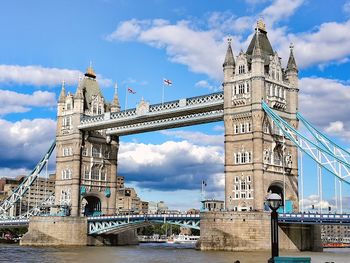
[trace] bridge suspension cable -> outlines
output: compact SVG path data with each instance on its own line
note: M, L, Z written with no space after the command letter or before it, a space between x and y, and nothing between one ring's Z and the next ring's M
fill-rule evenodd
M280 129L284 135L286 137L292 141L298 148L312 159L319 165L321 166L341 181L349 185L350 185L350 164L345 157L345 155L342 156L333 152L345 151L339 147L335 150L331 150L327 147L322 144L312 141L312 139L302 134L298 131L290 124L281 117L276 113L263 101L262 103L262 107L266 113L272 120ZM328 139L328 144L337 145L332 142ZM323 135L322 138L327 138ZM318 138L322 136L320 134Z
M40 173L49 159L56 145L56 142L54 141L44 156L38 163L30 174L26 176L22 183L13 191L13 193L0 204L0 218L7 218L9 210L19 201L21 200L30 188L35 182Z

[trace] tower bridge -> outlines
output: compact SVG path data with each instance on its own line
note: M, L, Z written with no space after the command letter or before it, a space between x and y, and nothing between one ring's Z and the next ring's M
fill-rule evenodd
M22 185L6 200L0 205L0 217L7 218L10 210L30 188L56 146L56 178L54 203L56 207L65 206L70 210L70 217L31 217L28 234L24 239L29 245L44 239L47 244L67 244L67 240L73 235L75 244L86 244L87 240L79 239L90 234L98 235L106 232L120 233L121 229L129 230L136 225L140 226L152 222L168 220L172 223L185 225L195 228L201 227L201 248L235 250L268 249L267 243L260 240L269 240L269 213L265 213L264 201L267 194L273 192L282 196L284 214L281 218L282 237L281 247L288 249L316 249L318 238L302 241L301 236L318 237L317 225L327 223L349 223L347 216L327 215L311 215L297 214L304 211L299 206L298 176L303 179L303 172L297 161L302 160L302 154L308 155L318 166L318 190L322 201L322 169L327 170L340 184L350 184L350 153L330 140L309 123L298 111L298 69L291 45L286 69L282 67L281 59L271 46L264 23L259 21L254 35L246 51L241 51L235 58L229 41L223 67L223 92L151 105L142 99L135 109L121 110L117 91L111 103L106 101L99 87L95 72L91 66L87 70L84 79L80 81L75 94L66 93L64 83L59 97L57 109L57 126L55 143ZM204 213L191 219L149 215L122 217L115 215L118 201L116 197L117 185L116 179L118 162L119 136L205 123L223 121L225 128L225 144L225 211ZM308 135L304 135L298 130L299 122L307 127ZM26 215L40 215L43 210L39 207ZM96 214L114 215L111 217L90 217ZM26 224L25 218L11 224ZM57 234L57 228L66 229ZM292 229L288 224L295 224Z

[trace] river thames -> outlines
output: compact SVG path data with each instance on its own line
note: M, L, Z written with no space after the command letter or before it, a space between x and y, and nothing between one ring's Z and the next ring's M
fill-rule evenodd
M241 263L255 263L266 262L270 254L267 252L239 252L205 251L205 252L182 246L159 244L155 245L151 244L142 244L138 246L100 247L49 248L25 247L14 245L0 244L0 262L35 262L46 263L81 262L87 263L91 262L108 263L190 263L232 263L236 260L240 260ZM308 252L280 252L280 256L288 256L311 257L313 263L323 263L327 262L342 263L350 263L350 249L326 249L324 253Z

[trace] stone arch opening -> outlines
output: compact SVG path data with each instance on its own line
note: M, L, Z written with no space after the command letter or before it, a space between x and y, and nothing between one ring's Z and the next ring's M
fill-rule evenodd
M84 210L84 216L96 216L101 215L101 201L98 197L92 196L87 196L83 198L83 203L85 203Z
M271 184L270 185L267 191L269 193L275 193L279 195L281 197L282 201L282 206L284 203L284 198L283 189L283 185L281 183L277 182Z

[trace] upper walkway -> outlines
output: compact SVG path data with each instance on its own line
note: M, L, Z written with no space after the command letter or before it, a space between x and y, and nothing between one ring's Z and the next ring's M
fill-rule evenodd
M194 97L167 102L160 104L149 105L146 101L141 101L136 108L112 113L108 112L104 114L92 116L83 116L78 128L82 130L98 130L107 129L107 134L112 135L118 135L118 136L144 132L168 129L173 128L219 121L223 120L223 112L224 96L223 92L219 92L206 95Z

